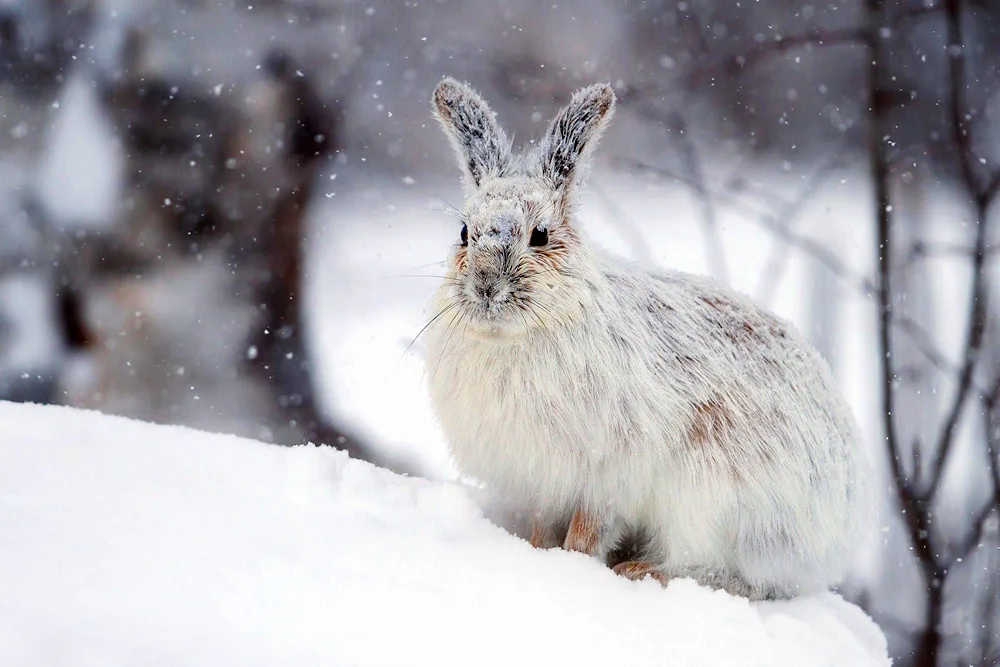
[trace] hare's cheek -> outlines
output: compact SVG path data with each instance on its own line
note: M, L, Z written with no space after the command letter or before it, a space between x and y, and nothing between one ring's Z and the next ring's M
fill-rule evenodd
M464 275L467 268L467 252L464 247L458 249L455 253L452 259L452 265L454 270L460 275Z
M542 281L548 283L556 277L564 265L564 258L563 254L559 252L555 252L550 249L545 249L535 255L535 270L540 276L546 278Z

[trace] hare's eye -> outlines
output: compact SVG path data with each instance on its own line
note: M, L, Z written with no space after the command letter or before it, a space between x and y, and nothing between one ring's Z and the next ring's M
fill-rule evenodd
M460 234L461 246L467 246L468 242L468 234L467 225L463 224Z
M548 242L548 230L537 227L535 227L532 232L529 241L530 246L538 247L546 245Z

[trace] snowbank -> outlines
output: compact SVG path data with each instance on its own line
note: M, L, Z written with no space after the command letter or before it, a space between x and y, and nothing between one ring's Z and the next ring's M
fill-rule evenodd
M753 604L679 580L664 591L656 583L624 581L585 557L556 550L540 552L484 520L461 486L401 477L322 448L286 449L231 437L151 425L69 409L0 403L0 664L26 667L93 664L114 665L577 665L888 665L884 637L861 611L832 594L789 602Z

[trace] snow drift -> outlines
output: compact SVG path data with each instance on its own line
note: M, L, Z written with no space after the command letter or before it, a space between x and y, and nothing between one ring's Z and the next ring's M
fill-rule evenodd
M889 664L883 634L860 610L833 594L756 605L681 579L664 590L656 582L627 582L581 554L537 550L484 520L462 486L398 476L324 448L286 448L175 427L156 426L72 409L0 403L0 664L27 667L69 665L472 665L549 664L869 666Z

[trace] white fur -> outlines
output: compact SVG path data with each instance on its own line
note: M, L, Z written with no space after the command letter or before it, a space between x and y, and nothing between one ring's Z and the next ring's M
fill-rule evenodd
M823 360L791 325L759 309L746 298L702 277L650 270L591 252L574 225L572 183L546 172L546 155L560 117L581 117L579 106L611 88L594 86L573 98L535 152L520 158L512 172L482 178L462 211L469 234L468 247L455 246L447 279L437 293L427 338L431 398L459 468L502 498L554 525L564 524L576 508L599 516L603 528L598 557L605 557L623 536L642 534L647 538L644 557L657 563L665 576L687 576L750 598L785 597L835 586L844 574L852 544L867 528L869 473L852 418ZM612 109L608 108L579 124L579 174ZM536 249L527 244L533 226L548 229L550 246Z

